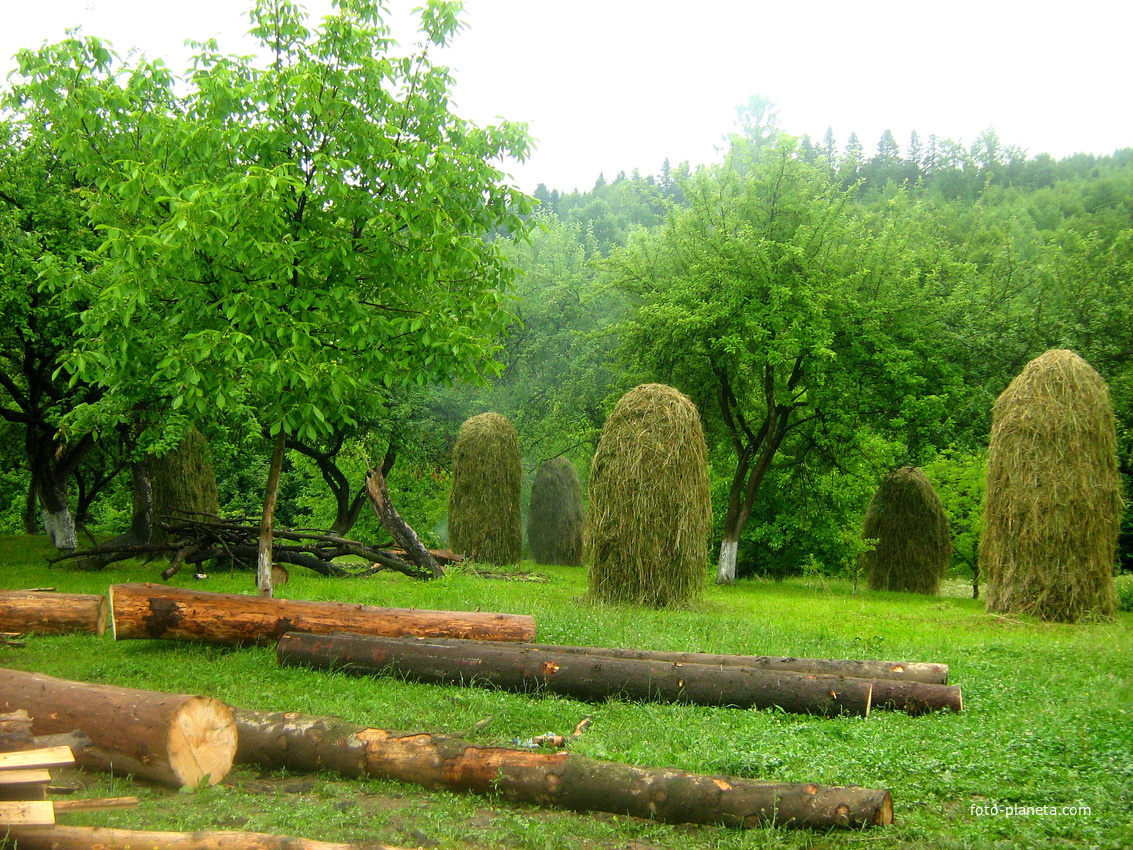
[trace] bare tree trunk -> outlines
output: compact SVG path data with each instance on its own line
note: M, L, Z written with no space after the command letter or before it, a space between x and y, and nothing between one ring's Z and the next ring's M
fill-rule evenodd
M257 586L260 597L271 597L273 593L271 572L274 517L278 495L279 483L286 443L285 433L281 430L274 443L265 497L258 552L257 569Z
M398 514L391 501L385 483L384 473L378 469L370 469L366 479L366 489L375 513L397 543L406 553L408 559L421 568L429 571L434 578L442 577L444 572L432 555L423 545L415 532Z

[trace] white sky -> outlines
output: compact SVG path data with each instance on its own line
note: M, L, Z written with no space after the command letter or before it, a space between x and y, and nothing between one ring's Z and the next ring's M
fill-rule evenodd
M840 148L853 130L871 155L883 130L890 129L904 149L912 130L969 143L983 130L993 126L1003 143L1061 157L1080 151L1102 154L1133 145L1133 98L1130 86L1133 4L1125 0L1079 0L1075 3L1034 0L692 0L466 0L464 18L468 26L445 58L457 75L457 112L483 125L500 116L527 123L539 146L530 161L510 168L520 186L531 191L540 182L564 191L590 188L600 171L610 180L621 170L658 174L663 161L711 162L723 135L732 129L736 106L757 93L776 103L781 128L820 140L831 125ZM151 56L165 55L176 72L186 66L184 40L218 37L222 50L247 53L245 0L0 0L0 68L15 68L11 56L18 48L58 40L71 25L111 41L121 54L136 46ZM389 6L400 19L424 0L390 0ZM329 10L330 0L299 0L316 16ZM405 43L413 33L398 29Z

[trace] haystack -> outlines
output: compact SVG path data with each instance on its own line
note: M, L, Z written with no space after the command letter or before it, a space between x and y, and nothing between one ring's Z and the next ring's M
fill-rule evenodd
M449 503L449 546L474 561L499 565L518 564L522 556L522 537L520 499L522 475L517 433L511 422L504 416L491 412L468 418L460 428L454 449L452 488Z
M547 461L541 465L531 489L527 527L528 550L530 557L538 563L572 566L582 566L583 507L581 486L576 470L568 458L560 456Z
M216 517L219 513L218 490L214 467L210 459L207 440L196 428L190 427L178 446L161 457L151 459L147 464L152 492L153 517L157 522L174 520L187 514L201 514ZM165 543L165 532L155 525L152 531L152 543Z
M906 592L934 595L938 592L940 580L951 563L952 548L947 517L940 499L923 471L916 467L904 467L892 471L884 478L869 505L863 527L863 538L876 540L875 548L861 555L861 564L871 590Z
M696 405L678 391L662 384L646 384L629 391L618 403L606 423L591 467L585 537L591 597L603 601L637 603L657 607L681 604L697 596L705 583L711 520L705 438Z
M1116 455L1115 421L1107 386L1095 370L1073 351L1052 350L1031 361L996 401L990 441L984 527L979 554L980 573L987 581L987 611L1030 614L1045 620L1071 622L1111 617L1115 613L1114 564L1122 506Z

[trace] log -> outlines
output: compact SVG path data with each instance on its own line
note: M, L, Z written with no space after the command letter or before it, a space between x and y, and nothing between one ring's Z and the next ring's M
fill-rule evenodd
M586 758L563 751L548 753L476 745L456 737L369 729L335 718L236 709L235 714L241 737L237 761L303 772L333 770L351 776L378 777L455 791L504 796L508 800L580 811L603 811L673 823L719 824L740 828L770 825L827 829L836 827L857 828L892 823L892 800L888 791L847 786L822 786L815 784L764 783L728 776L711 776L664 768L647 768Z
M74 760L84 767L130 774L172 787L219 783L230 771L236 749L236 729L230 707L209 697L174 694L69 681L22 671L0 669L0 710L27 709L33 720L33 733L54 734L81 728L93 744L75 754ZM28 754L15 752L8 757Z
M903 711L911 715L918 715L940 710L948 710L959 712L964 710L961 687L919 682L887 680L873 680L873 703L875 708Z
M31 719L25 710L0 714L0 753L33 749L37 746L31 730Z
M457 612L377 607L333 602L290 600L205 592L150 584L119 584L108 590L111 629L116 640L138 638L183 639L230 645L253 643L273 644L287 631L326 633L342 631L385 636L411 635L501 641L528 641L536 634L534 617L483 612Z
M280 640L277 652L280 665L342 670L358 674L393 674L428 683L474 685L522 692L543 691L591 701L619 698L659 702L676 702L744 708L779 708L787 712L832 716L842 714L868 716L871 707L872 683L866 680L754 669L582 655L533 649L526 645L429 639L425 640L344 634L326 635L287 633Z
M35 591L2 591L0 595L0 632L12 632L51 635L75 632L99 633L99 611L105 600L102 596L91 594L75 594Z
M18 850L147 850L357 850L357 845L327 842L284 836L238 831L160 832L93 827L57 826L47 829L31 829L13 828L10 833L17 841ZM367 842L365 850L399 850L388 845Z
M675 663L746 667L775 671L786 671L869 679L887 679L934 684L947 684L949 669L948 664L903 661L818 659L775 656L711 654L707 653L671 652L616 648L567 646L532 644L531 648L548 651L603 656L635 660L655 660Z

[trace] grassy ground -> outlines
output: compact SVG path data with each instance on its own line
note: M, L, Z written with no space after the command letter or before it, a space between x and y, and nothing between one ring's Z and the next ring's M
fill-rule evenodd
M591 757L780 781L807 781L889 788L895 801L895 826L852 833L816 833L668 825L613 815L558 812L486 798L433 792L398 783L270 774L239 767L219 786L185 794L84 773L75 778L91 796L140 795L138 810L69 816L69 822L157 829L245 829L333 840L449 848L1029 848L1133 848L1133 614L1121 614L1115 623L1074 627L1026 622L984 614L981 603L955 595L928 597L858 592L839 581L742 582L731 588L710 587L695 610L669 612L594 606L583 601L585 577L581 569L525 566L547 581L510 581L454 570L442 580L424 584L387 573L360 580L325 579L297 570L279 595L409 607L497 611L535 615L539 642L734 653L934 661L951 664L951 683L964 686L965 712L918 717L880 711L867 718L829 720L764 711L612 702L592 705L554 696L537 697L278 668L271 649L224 649L200 645L75 636L29 638L26 648L0 648L0 666L118 685L207 694L241 707L338 715L362 724L404 730L458 733L489 717L492 721L469 737L483 744L507 744L547 732L569 733L584 715L594 722L571 750ZM102 592L110 583L156 579L160 566L129 564L92 574L46 565L44 543L34 538L0 538L0 589L53 585L63 592ZM185 574L170 582L206 590L250 592L251 575L223 573L198 581Z

